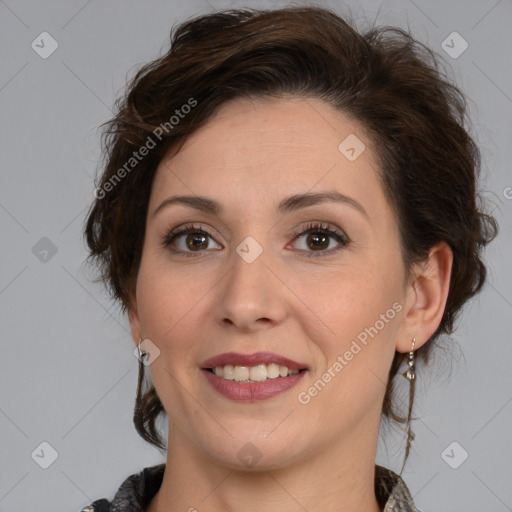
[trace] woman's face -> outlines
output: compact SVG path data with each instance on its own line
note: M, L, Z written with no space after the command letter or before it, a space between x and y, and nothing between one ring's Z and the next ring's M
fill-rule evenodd
M153 382L171 423L170 448L175 437L192 452L229 467L283 467L333 448L365 446L377 435L389 368L396 348L411 343L403 327L407 288L396 219L385 197L378 175L376 155L362 126L317 99L236 100L226 104L174 154L170 153L159 164L151 192L143 252L130 320L135 339L149 339L161 352L149 366ZM169 233L181 231L191 224L190 230L173 238ZM190 200L167 201L174 196L188 196Z

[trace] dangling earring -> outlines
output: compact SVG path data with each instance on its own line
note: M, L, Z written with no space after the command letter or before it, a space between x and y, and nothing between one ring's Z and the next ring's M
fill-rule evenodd
M402 467L400 474L401 475L404 469L410 450L412 441L415 439L415 435L411 428L411 417L414 400L415 392L416 375L415 372L415 359L414 346L417 339L413 338L411 350L409 351L408 362L408 369L401 374L410 381L409 391L409 402L407 422L407 440L405 454Z
M142 406L142 402L143 396L142 391L143 387L143 383L145 375L145 370L143 360L145 353L140 347L142 339L139 337L138 348L138 374L136 395L135 406L135 414L137 415L139 410L141 410Z
M143 392L145 376L145 366L149 365L149 360L146 356L152 356L150 350L146 351L141 349L142 338L139 338L138 347L138 376L133 418L133 422L138 433L143 439L157 447L161 450L165 450L165 444L157 430L155 423L156 419L160 413L166 413L156 391L154 385L150 385L148 389Z
M415 371L415 360L414 347L416 339L414 338L413 337L411 350L409 353L408 365L409 367L402 375L411 381L415 379L416 378Z

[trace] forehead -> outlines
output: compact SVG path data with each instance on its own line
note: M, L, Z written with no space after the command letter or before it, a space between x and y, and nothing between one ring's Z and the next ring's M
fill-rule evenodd
M190 136L178 152L171 150L160 162L155 179L151 201L152 205L171 194L215 195L216 199L229 205L235 201L247 208L254 202L254 206L278 201L282 196L324 190L335 190L363 201L365 195L370 208L384 208L384 196L378 174L377 160L370 140L362 125L318 99L274 98L270 99L238 99L225 104L199 129Z

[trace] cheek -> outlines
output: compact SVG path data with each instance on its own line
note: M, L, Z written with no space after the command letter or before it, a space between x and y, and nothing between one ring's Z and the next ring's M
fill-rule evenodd
M194 306L194 300L199 292L199 283L195 280L183 280L177 272L170 272L168 267L161 263L162 258L152 258L150 254L142 257L137 283L137 303L143 334L159 345L167 345L170 339L180 339L175 333L180 330L180 325Z
M197 345L191 342L200 333L197 329L198 323L194 316L196 308L201 307L201 299L209 288L204 286L204 281L188 278L179 272L171 271L158 260L147 257L141 261L137 283L137 304L143 336L151 340L160 350L159 356L148 368L165 411L176 421L176 418L189 418L202 413L195 401L190 401L187 393L183 392L183 386L189 388L191 370L197 371Z
M166 356L167 365L179 359L179 371L185 371L191 367L196 368L201 347L196 341L209 332L204 328L206 321L211 323L212 313L211 296L215 293L215 289L222 281L213 269L195 267L188 265L181 266L175 263L170 263L168 259L160 253L153 253L149 251L143 255L139 271L136 296L140 321L143 335L153 341L165 355L173 354L172 360ZM159 369L156 364L154 370Z
M348 265L327 274L323 270L306 274L302 273L294 288L298 296L303 297L308 311L307 316L310 320L309 325L319 325L318 334L324 333L325 337L313 338L324 344L332 350L340 350L352 340L358 338L363 341L368 330L374 331L375 325L380 334L396 332L394 324L398 324L396 312L397 307L393 308L393 304L400 300L399 269L389 266L385 269L366 265Z
M366 262L346 266L330 275L328 282L320 285L321 281L311 275L300 290L303 295L309 290L307 302L310 311L307 317L309 321L304 320L303 329L308 329L311 351L317 354L318 367L313 368L312 382L315 389L302 389L317 402L317 406L337 425L341 416L360 417L374 404L377 410L385 392L388 373L395 351L396 336L402 320L401 268L399 259L391 258L383 265ZM318 330L310 328L318 324Z
M401 321L402 308L398 276L399 269L387 269L394 279L390 279L386 273L381 271L359 271L355 268L348 268L343 272L337 273L336 278L331 278L328 285L317 287L315 293L310 292L308 296L308 306L319 315L320 320L310 312L308 316L309 326L320 325L319 331L309 328L308 335L312 352L316 353L318 366L314 368L311 381L301 390L303 403L310 399L310 405L306 405L306 411L319 411L327 424L342 426L344 422L355 425L370 411L379 411L385 391L388 373L394 355L396 335Z

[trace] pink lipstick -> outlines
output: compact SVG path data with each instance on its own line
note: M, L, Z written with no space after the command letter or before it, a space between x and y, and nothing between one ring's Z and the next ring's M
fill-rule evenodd
M252 354L245 354L233 352L229 352L211 358L201 363L201 370L210 385L219 393L233 400L252 402L271 398L291 388L304 378L308 366L292 360L283 356L268 352L260 352Z

